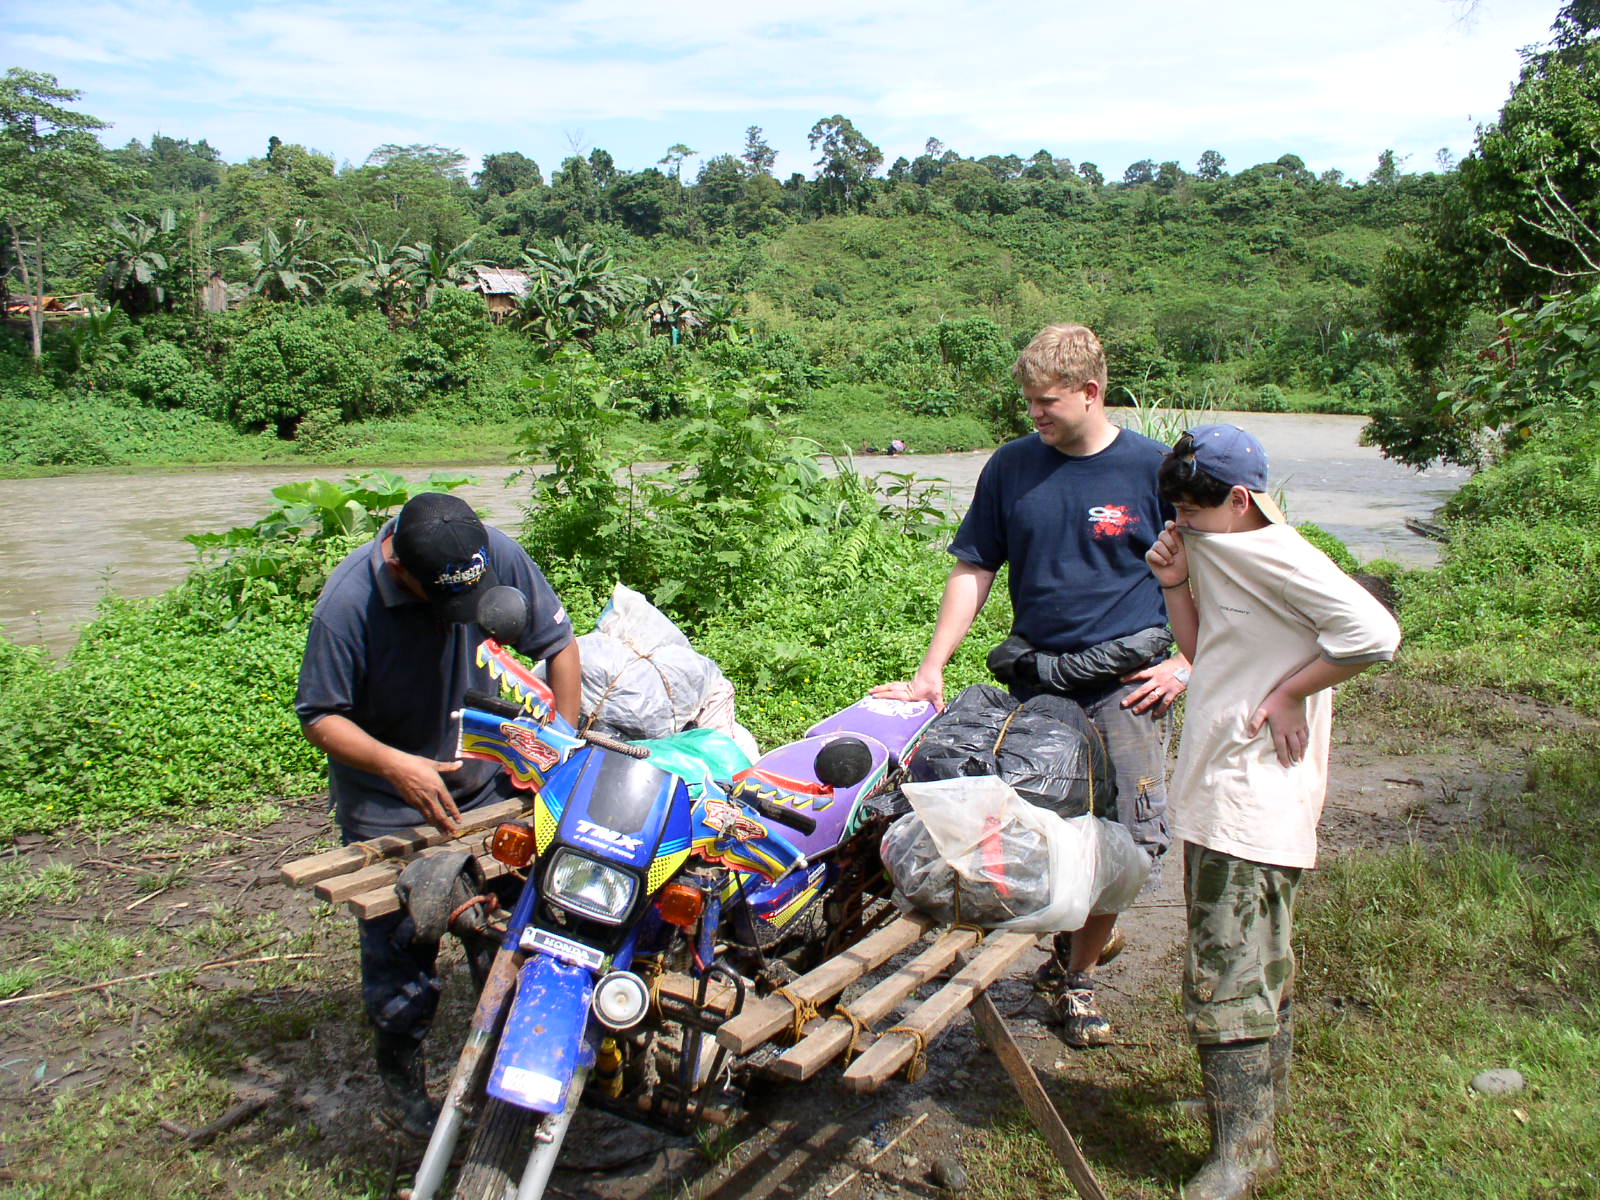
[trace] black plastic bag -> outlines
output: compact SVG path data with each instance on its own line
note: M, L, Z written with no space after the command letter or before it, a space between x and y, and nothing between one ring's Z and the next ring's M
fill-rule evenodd
M912 780L923 782L967 776L994 775L1009 783L1024 799L1067 818L1091 813L1106 818L1116 817L1116 790L1113 771L1102 737L1079 705L1067 698L1044 693L1021 704L1007 692L991 685L975 685L964 690L926 732L908 766Z

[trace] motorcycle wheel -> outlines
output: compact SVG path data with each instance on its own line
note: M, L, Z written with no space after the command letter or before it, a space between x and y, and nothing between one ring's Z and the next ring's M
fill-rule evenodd
M523 1166L527 1157L527 1131L533 1117L527 1110L494 1098L488 1098L467 1149L464 1163L453 1190L454 1200L512 1200L516 1195Z

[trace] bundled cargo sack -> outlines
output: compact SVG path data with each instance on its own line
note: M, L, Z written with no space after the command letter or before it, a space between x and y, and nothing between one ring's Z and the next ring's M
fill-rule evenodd
M628 740L663 738L694 727L714 728L734 739L749 759L759 757L753 737L734 720L733 687L715 662L693 650L685 635L641 594L618 583L595 631L578 638L582 670L582 708L592 717L595 730Z
M1100 734L1079 705L1065 697L1042 693L1021 704L1005 690L989 685L974 685L962 691L940 717L929 727L909 765L910 777L917 782L990 775L1010 783L1027 801L1067 817L1089 814L1111 817L1116 815L1114 772Z
M907 783L902 790L914 810L894 823L884 836L880 850L902 906L921 910L943 921L1037 932L1079 929L1089 916L1117 912L1128 907L1149 875L1149 862L1121 824L1091 815L1065 817L1024 800L1009 784L994 776L974 776L927 783Z

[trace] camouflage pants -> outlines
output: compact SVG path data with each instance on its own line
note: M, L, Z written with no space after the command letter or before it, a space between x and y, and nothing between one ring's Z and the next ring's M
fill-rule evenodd
M1213 1044L1269 1038L1277 1032L1279 1006L1291 995L1295 966L1291 937L1294 895L1303 869L1255 863L1193 844L1184 844L1185 894L1188 927L1183 992L1185 1013L1194 1044Z

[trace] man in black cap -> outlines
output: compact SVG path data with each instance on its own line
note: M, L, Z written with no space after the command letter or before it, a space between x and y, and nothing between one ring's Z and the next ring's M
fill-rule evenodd
M508 583L529 599L530 621L514 647L530 659L545 661L558 712L576 724L581 700L580 653L564 608L538 567L513 539L483 523L464 500L446 493L425 493L412 498L372 542L352 552L329 576L313 615L295 703L306 738L329 755L330 795L345 844L414 826L420 817L446 833L454 833L461 813L511 794L504 773L489 762L456 759L453 711L460 708L468 688L495 691L487 669L476 664L476 648L485 636L475 623L478 600L489 587ZM377 1033L377 1064L386 1095L385 1121L409 1134L426 1138L436 1112L424 1089L420 1047L438 1004L437 942L415 942L403 912L360 921L363 1003Z

